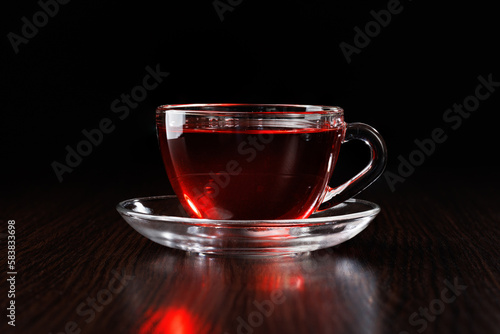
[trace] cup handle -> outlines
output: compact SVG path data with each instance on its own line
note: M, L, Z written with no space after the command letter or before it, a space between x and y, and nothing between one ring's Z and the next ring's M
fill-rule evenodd
M371 184L381 175L385 168L387 161L387 149L384 141L380 134L372 127L363 123L351 123L346 125L346 131L343 143L353 140L360 140L370 147L371 153L371 158L369 164L360 172L355 176L343 184L334 188L327 186L325 198L322 203L316 211L322 211L332 207L356 195L366 188Z

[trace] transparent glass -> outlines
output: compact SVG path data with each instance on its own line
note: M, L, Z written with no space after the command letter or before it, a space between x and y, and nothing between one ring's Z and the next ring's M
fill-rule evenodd
M305 219L314 212L328 209L359 193L381 175L386 163L386 148L382 138L374 128L362 123L345 124L343 111L340 107L305 105L264 104L192 104L188 105L167 105L157 108L156 121L160 149L170 182L182 205L191 217L218 220ZM342 143L353 139L362 140L370 147L371 155L370 164L353 178L335 189L330 188L328 184L334 169Z
M380 211L379 206L366 200L350 199L341 204L323 211L315 213L306 219L268 220L218 220L190 218L181 205L176 195L165 196L140 198L123 201L117 205L117 210L126 221L137 231L144 236L157 243L169 247L202 254L261 257L294 255L296 254L334 246L350 239L365 229Z

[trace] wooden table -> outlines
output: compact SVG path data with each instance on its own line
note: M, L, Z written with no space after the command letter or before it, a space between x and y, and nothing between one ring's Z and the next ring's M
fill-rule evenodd
M3 199L1 252L3 277L1 284L3 314L0 329L2 333L228 333L500 333L500 195L494 182L466 182L455 186L452 179L435 178L423 183L414 178L391 193L382 179L359 197L377 202L382 208L381 214L359 236L339 246L301 256L266 260L199 256L160 246L139 235L121 219L114 207L118 201L133 197L161 194L162 184L125 182L119 175L113 182L100 177L62 183L31 184L15 190ZM15 299L6 299L8 288L5 259L8 220L15 220L16 252ZM9 326L6 308L10 300L15 300L15 327Z

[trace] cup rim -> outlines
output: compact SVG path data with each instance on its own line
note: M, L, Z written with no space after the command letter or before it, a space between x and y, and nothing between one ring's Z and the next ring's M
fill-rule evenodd
M341 107L335 106L317 105L285 104L278 104L231 103L196 103L192 104L169 104L157 106L157 113L173 111L181 111L185 113L194 113L221 114L225 113L252 114L329 114L343 116L344 111ZM250 110L246 110L243 108L251 108ZM275 109L281 109L282 110L272 110Z

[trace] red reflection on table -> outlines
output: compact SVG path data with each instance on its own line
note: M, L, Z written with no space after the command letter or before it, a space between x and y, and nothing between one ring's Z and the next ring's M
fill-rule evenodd
M285 275L281 274L278 272L273 272L271 271L260 277L256 279L254 288L259 291L287 290L295 290L302 291L304 286L304 277L300 273L296 273Z
M187 309L180 307L168 307L170 308L157 310L146 315L146 320L142 325L138 333L140 334L199 334L209 333L208 326L198 317L189 312Z

